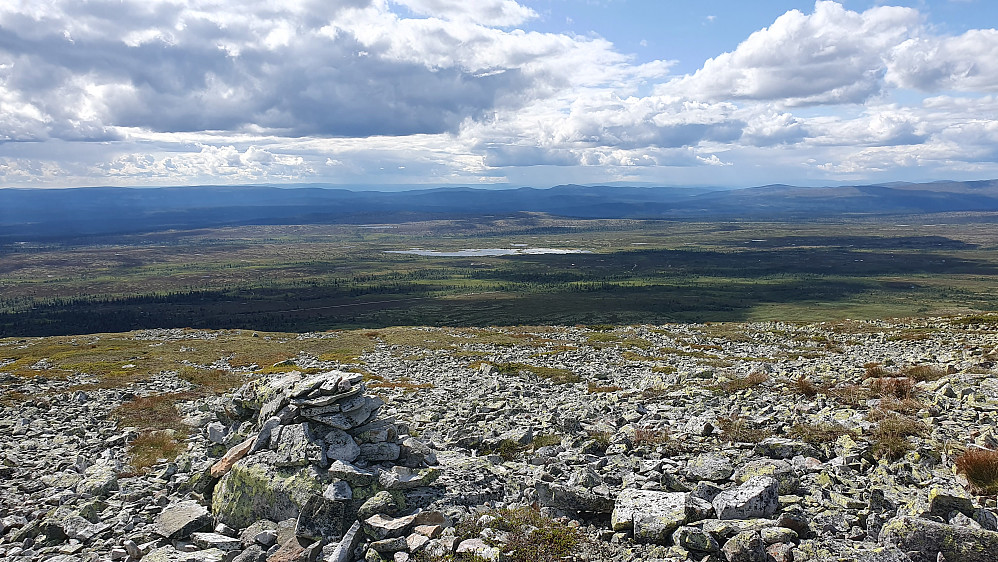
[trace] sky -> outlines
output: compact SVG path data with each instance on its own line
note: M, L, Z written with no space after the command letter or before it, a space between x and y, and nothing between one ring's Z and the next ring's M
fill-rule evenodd
M324 183L385 189L416 186L551 186L565 183L735 187L780 183L811 185L998 178L998 3L991 0L752 0L220 0L6 0L0 3L0 187L42 187Z

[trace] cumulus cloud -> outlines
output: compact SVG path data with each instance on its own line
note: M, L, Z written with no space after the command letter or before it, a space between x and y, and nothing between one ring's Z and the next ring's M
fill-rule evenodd
M900 86L927 91L952 90L998 92L998 61L994 55L998 50L998 29L971 30L957 37L933 37L913 38L900 43L891 51L891 61L886 76L889 81Z
M537 13L527 7L523 6L512 0L477 0L470 2L466 0L394 0L399 4L403 5L415 12L420 14L454 20L466 20L482 24L502 26L507 26L520 24L529 19L537 17Z
M604 64L624 61L608 42L549 34L509 32L475 23L493 17L512 24L533 14L512 1L463 3L440 0L416 0L406 3L416 11L443 14L449 19L402 19L382 0L286 3L274 8L267 3L135 1L107 4L58 0L25 10L10 4L0 8L0 97L16 110L0 132L14 139L45 137L106 140L109 127L142 127L157 131L258 131L289 135L362 136L454 132L462 121L501 106L514 107L573 83L575 72L584 80Z
M669 75L674 62L658 60L640 64L605 38L531 31L538 13L516 0L294 0L289 2L213 0L52 0L0 4L0 180L7 182L154 183L289 181L448 183L509 180L552 183L675 178L703 185L721 177L735 183L791 171L801 177L830 178L857 177L862 171L995 169L998 115L998 30L972 30L957 36L941 35L916 9L886 6L855 12L834 1L818 0L809 14L793 9L686 76Z
M755 116L749 121L744 130L743 140L754 146L771 146L781 144L792 144L802 142L808 135L808 130L804 122L787 112L779 113L772 113L762 113Z
M776 19L772 25L754 33L734 50L708 60L698 72L663 86L665 90L713 99L779 100L788 106L813 104L860 103L880 92L887 64L883 56L917 30L920 20L918 12L909 8L882 6L859 13L848 10L836 1L818 1L811 15L792 10Z
M199 152L158 155L147 153L131 153L122 155L98 166L99 172L107 177L152 178L184 178L192 180L207 178L220 178L224 181L294 180L310 176L314 172L301 156L276 155L257 147L252 146L241 152L233 146L214 146L202 145Z

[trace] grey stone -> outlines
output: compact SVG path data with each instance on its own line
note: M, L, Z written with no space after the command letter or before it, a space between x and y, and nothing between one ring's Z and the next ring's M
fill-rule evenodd
M567 486L541 481L535 485L538 502L545 507L552 507L564 510L603 513L608 513L614 511L614 499L597 494L590 490L581 487Z
M323 537L337 537L342 535L346 526L346 507L344 502L336 501L331 501L322 496L315 495L309 498L302 507L298 517L295 532L296 536L317 540Z
M405 466L414 467L437 464L437 460L436 453L426 444L420 440L413 437L410 437L403 440L401 451L401 455L405 460Z
M360 456L367 460L372 462L389 461L394 461L399 458L401 451L400 446L395 443L386 443L365 443L360 445Z
M263 519L255 522L247 527L238 535L242 543L246 548L256 542L267 548L276 541L276 537L277 523L270 520ZM267 532L273 532L274 541L268 542L261 542L258 537Z
M190 537L193 543L203 549L214 548L227 552L238 550L242 550L242 542L238 539L212 532L193 532Z
M776 437L769 437L758 443L755 447L756 454L766 457L776 459L791 459L796 456L811 457L819 457L820 453L815 447L805 442Z
M211 515L205 507L193 501L188 500L169 505L158 515L154 523L153 530L158 534L166 538L179 539L187 538L195 531L211 525L212 521Z
M181 552L171 545L167 545L151 551L141 559L145 562L223 562L226 557L226 553L218 549L199 550L191 552Z
M735 488L722 491L712 501L718 519L745 519L759 517L767 517L779 510L779 484L777 480L768 476L758 476L752 478L743 484Z
M353 429L348 432L359 444L370 443L395 442L398 438L398 433L395 424L388 420L375 420L375 421Z
M336 460L329 465L327 472L332 476L344 480L355 486L368 486L378 481L378 476L375 472L368 470L359 468L349 462L340 460Z
M998 532L959 527L918 518L904 516L891 519L882 528L879 537L879 543L886 545L892 545L909 554L913 562L936 562L937 555L941 553L946 560L952 562L992 562L998 559Z
M353 492L348 482L342 480L338 480L329 484L323 493L323 497L330 501L345 501L353 498Z
M474 538L462 541L457 545L456 554L470 554L486 560L498 560L500 553L498 548L490 546L481 539Z
M272 446L276 454L274 465L280 467L287 467L304 466L321 461L322 455L322 448L318 441L312 433L307 423L282 426L276 444Z
M366 519L376 514L387 514L392 515L397 513L400 508L394 496L389 491L381 491L376 494L364 502L358 510L357 517L362 520Z
M209 441L218 444L224 443L227 435L227 428L221 423L216 421L216 422L211 423L206 427Z
M764 543L757 531L744 531L737 534L726 542L722 547L722 551L728 562L767 562L767 554Z
M326 445L325 454L328 459L349 462L356 460L361 455L361 449L351 436L341 429L333 429L326 433L324 440Z
M415 524L416 515L411 515L400 517L393 517L381 514L376 514L363 521L363 529L366 534L376 540L381 540L387 538L403 537L409 533Z
M665 544L673 531L686 522L686 494L679 492L666 492L647 490L624 489L616 498L611 518L612 528L616 531L633 529L635 541Z
M405 550L407 547L407 543L405 537L391 537L374 541L369 544L370 549L383 554L390 553L394 553Z
M326 558L326 562L352 562L354 559L354 552L363 539L363 533L361 533L361 521L354 521L332 552Z
M414 469L401 466L396 466L388 470L382 471L379 476L379 483L384 489L391 490L397 490L410 489L430 484L440 476L440 470L436 468Z
M266 562L267 554L260 545L252 544L235 557L231 562Z
M705 552L715 552L720 549L720 545L711 535L707 533L701 528L689 526L681 526L672 534L673 543L678 546L690 550Z
M729 458L722 455L711 453L705 453L697 456L690 460L687 466L687 471L691 479L697 481L703 480L712 481L723 481L728 479L733 474L734 469Z

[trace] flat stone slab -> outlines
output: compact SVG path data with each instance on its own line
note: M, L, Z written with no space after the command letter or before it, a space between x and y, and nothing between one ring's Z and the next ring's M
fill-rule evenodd
M633 529L635 542L666 544L671 534L686 521L686 493L647 490L625 489L617 497L611 517L611 523L615 531Z
M774 514L779 508L779 483L776 479L769 476L755 476L736 488L724 490L717 495L712 502L718 519L745 519L767 517Z
M227 552L232 551L242 550L243 546L241 541L237 538L230 537L212 532L195 532L191 534L191 539L193 543L203 549L214 548Z
M189 537L191 533L212 524L212 516L206 508L194 501L184 501L169 505L159 514L154 523L154 532L166 538L181 539Z
M880 531L879 542L885 545L893 545L908 553L913 562L936 562L940 553L947 561L970 562L993 562L998 559L998 532L955 526L918 518L905 516L893 518L886 523Z

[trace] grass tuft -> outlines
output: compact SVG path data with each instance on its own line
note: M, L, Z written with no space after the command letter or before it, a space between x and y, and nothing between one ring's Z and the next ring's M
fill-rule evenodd
M806 377L804 375L800 375L794 382L794 389L800 394L806 397L811 398L815 397L819 392L819 388Z
M826 443L833 442L843 435L848 435L854 438L858 436L857 432L846 428L838 423L826 422L818 423L796 424L788 430L788 435L795 439L806 442L813 445L820 445Z
M760 428L755 427L750 421L741 416L733 413L731 416L718 418L718 427L721 429L723 438L731 442L746 443L757 443L772 435L770 431Z
M754 387L765 383L770 380L769 375L759 371L755 371L743 377L724 382L718 385L719 389L725 392L734 392Z
M182 442L186 437L186 433L172 430L156 430L141 432L129 445L128 450L130 466L136 474L147 472L152 466L165 460L174 460L184 449Z
M967 449L963 454L955 459L955 464L959 473L964 475L971 486L974 493L982 495L989 495L998 494L998 450L992 450L973 447Z
M607 393L616 392L623 390L623 388L619 386L615 385L605 386L599 386L594 383L590 382L587 386L587 394Z
M912 399L914 392L914 381L906 377L884 377L872 379L870 386L871 391L883 398L892 398L903 401Z
M913 448L910 443L907 437L923 435L927 429L925 425L918 420L891 412L875 413L877 411L871 411L871 418L879 418L878 424L872 431L873 452L875 456L894 460L898 459Z
M635 430L634 443L637 445L659 445L668 443L671 439L668 429L664 428L654 428L646 427L644 428L639 428Z

